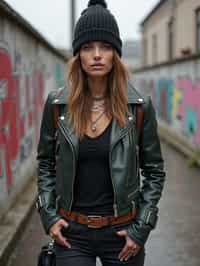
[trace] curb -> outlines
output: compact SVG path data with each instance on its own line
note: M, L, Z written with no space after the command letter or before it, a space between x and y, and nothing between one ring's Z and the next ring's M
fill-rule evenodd
M13 205L9 210L5 216L1 219L0 224L0 265L6 265L6 262L7 264L11 253L16 245L17 240L23 232L23 229L27 222L34 207L36 198L36 186L35 177L32 177L28 184L22 192L21 192L16 201Z
M189 141L187 137L183 136L176 132L163 122L162 121L158 121L158 132L161 139L173 147L178 151L188 158L188 160L190 160L196 165L200 166L200 149L199 149L193 144Z

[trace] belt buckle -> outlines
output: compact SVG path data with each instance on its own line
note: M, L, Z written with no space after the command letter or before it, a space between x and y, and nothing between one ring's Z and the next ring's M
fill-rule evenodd
M89 223L93 221L90 219L95 218L102 218L102 216L100 215L88 215L87 218L87 226L90 228L99 228L103 226L99 226L95 225L97 226L93 225L92 225Z

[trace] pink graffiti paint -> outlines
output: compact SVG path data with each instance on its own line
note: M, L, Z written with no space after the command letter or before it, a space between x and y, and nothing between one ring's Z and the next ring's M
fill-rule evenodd
M181 103L179 107L179 113L181 116L183 121L182 126L183 132L185 128L186 118L186 108L188 107L197 113L198 120L197 123L197 131L195 135L194 136L194 143L199 144L200 144L200 80L196 81L193 85L191 79L185 78L178 78L176 84L177 88L183 92L183 98Z
M0 126L1 132L0 130L1 138L0 137L1 142L0 145L2 150L4 150L4 157L6 167L5 167L7 182L8 190L12 184L12 175L10 161L15 158L16 152L17 140L16 136L13 136L12 131L15 126L16 122L17 121L13 121L14 114L12 113L15 109L14 96L14 84L12 76L12 69L11 62L9 56L5 50L0 50L0 80L2 95L4 95L0 102L1 106ZM14 124L10 123L14 122Z
M30 100L30 92L29 77L25 81L25 103L25 107L26 111L20 113L20 101L21 97L19 87L20 89L19 82L22 76L15 77L12 69L12 65L11 61L10 56L6 50L0 48L0 148L2 152L3 158L0 157L0 173L1 177L6 178L7 182L8 191L10 191L12 187L13 181L13 173L12 171L14 163L19 162L18 168L22 167L20 160L20 146L27 134L26 129L26 121L28 121L28 125L35 128L35 140L32 140L33 143L37 143L39 134L39 130L41 115L43 109L44 99L44 78L42 72L35 71L33 77L30 78L34 81L32 85L33 91L32 96L34 97ZM3 174L3 172L1 158L5 164L5 170ZM29 152L31 155L31 149Z

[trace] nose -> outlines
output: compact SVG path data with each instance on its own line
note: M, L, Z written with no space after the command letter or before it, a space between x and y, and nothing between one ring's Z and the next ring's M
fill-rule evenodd
M95 47L94 52L94 57L95 59L99 59L101 57L100 48L99 47Z

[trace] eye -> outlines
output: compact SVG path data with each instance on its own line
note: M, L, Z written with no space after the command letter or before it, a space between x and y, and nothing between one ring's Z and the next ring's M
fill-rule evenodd
M92 47L90 45L86 44L82 46L82 49L84 50L88 50Z
M103 47L107 49L111 49L112 47L110 44L106 43L105 44L104 42Z

